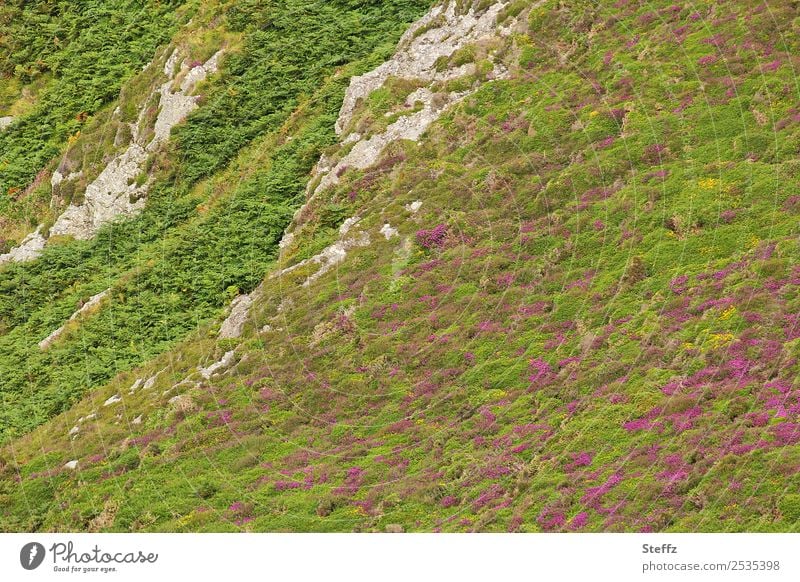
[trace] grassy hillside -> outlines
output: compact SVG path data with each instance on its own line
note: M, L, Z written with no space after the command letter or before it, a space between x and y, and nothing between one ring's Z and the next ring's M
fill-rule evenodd
M395 2L390 9L323 2L275 3L259 20L252 10L246 27L233 9L205 8L206 19L225 17L225 23L207 32L197 22L193 31L182 33L192 57L206 58L217 48L212 41L242 45L230 55L220 76L205 88L202 107L180 128L170 150L153 158L150 174L154 182L146 211L135 220L111 225L91 241L54 241L38 261L7 266L0 271L0 351L0 388L4 405L0 414L0 437L4 440L27 431L67 408L89 388L103 385L116 373L148 360L213 316L240 291L249 291L262 279L276 251L278 241L295 208L300 204L305 178L322 149L333 141L333 125L347 76L334 74L339 64L362 58L348 69L353 73L378 62L393 46L406 23L426 7L424 2ZM86 174L81 183L100 171L110 141L111 106L91 133L71 144L61 164L73 162ZM111 298L100 312L46 351L37 344L63 323L83 300L110 287ZM146 71L123 93L121 107L147 84ZM191 45L206 35L211 48ZM342 33L348 30L360 37L355 42ZM301 68L297 63L312 60L316 66ZM220 128L228 128L226 140L219 138ZM232 169L222 171L235 156ZM50 199L50 184L42 185ZM202 183L198 179L220 172ZM293 42L286 42L290 29Z
M288 2L262 10L241 1L225 12L226 32L242 37L196 113L174 135L146 210L138 219L111 227L91 242L55 244L38 261L2 269L1 428L7 443L0 456L0 526L5 530L182 531L800 531L800 246L798 242L800 118L796 8L790 3L624 1L609 3L515 0L500 10L497 23L515 26L510 35L475 43L437 64L443 72L475 62L473 74L429 85L439 95L475 90L445 112L419 140L394 142L368 169L342 167L336 186L318 191L292 220L317 157L343 160L353 144L338 142L332 129L348 78L387 59L404 26L427 9L426 3ZM392 78L358 104L351 128L363 135L383 131L418 85ZM76 301L111 286L114 297L48 352L35 344L71 315ZM236 295L253 290L262 280L242 338L217 339L221 308ZM338 241L347 247L347 257L324 274L312 258ZM504 80L485 74L498 62L510 71ZM278 254L277 241L289 224L294 236ZM197 369L225 361L217 376ZM307 42L285 43L288 31ZM495 3L475 2L478 14Z

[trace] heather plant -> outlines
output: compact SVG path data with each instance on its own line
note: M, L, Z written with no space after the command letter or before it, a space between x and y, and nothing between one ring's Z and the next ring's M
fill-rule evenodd
M330 130L345 83L334 79L316 113L259 144L269 155L239 158L209 189L219 188L219 219L213 204L202 213L204 229L176 231L172 270L156 260L158 278L131 263L131 276L149 293L143 301L126 281L115 301L142 307L165 297L180 307L184 285L207 303L167 322L183 331L121 370L89 369L96 379L76 405L14 443L14 466L0 473L5 497L0 521L7 529L87 528L89 509L125 496L126 504L107 530L172 530L189 523L203 531L383 531L394 523L409 531L796 531L799 478L798 297L796 194L797 97L790 71L790 7L778 3L766 11L739 1L721 11L712 4L547 2L523 13L530 32L508 39L509 78L485 84L443 115L417 143L400 143L371 169L341 172L339 185L317 193L305 209L298 243L276 256L273 244L291 214L271 224L262 216L264 197L297 204L319 150L336 142ZM40 333L70 314L79 295L102 289L99 283L59 300L56 313L29 310L51 292L32 264L13 277L32 284L2 305L6 321ZM369 240L308 286L302 285L313 266L264 280L268 260L288 268L332 245L342 220L353 215ZM226 288L247 292L265 281L242 338L228 345L213 337ZM198 406L181 418L166 411L173 386L231 348L239 366L190 391ZM225 164L236 143L214 144L215 159L205 160L200 114L179 131L191 163L182 178L187 184ZM37 379L111 324L105 319L89 336L90 323L48 359L31 358L26 373ZM126 396L124 411L97 405L164 368L156 390ZM166 216L195 214L196 205L157 188ZM75 244L43 258L57 266L78 250L93 258L90 244ZM199 499L191 487L212 470L220 490ZM106 443L69 430L94 411L93 427ZM258 231L246 246L224 242L252 224ZM252 270L235 267L241 247L253 253ZM772 151L746 138L768 128ZM225 183L259 165L228 197ZM121 343L88 343L102 355L118 349ZM108 442L130 457L103 456ZM379 94L370 105L385 109L391 95ZM386 239L379 231L388 221L399 234ZM78 473L62 468L74 457L81 458ZM83 279L65 267L65 284ZM249 120L235 138L248 141ZM138 453L156 442L161 454ZM217 113L232 102L219 96ZM242 13L227 14L246 28Z

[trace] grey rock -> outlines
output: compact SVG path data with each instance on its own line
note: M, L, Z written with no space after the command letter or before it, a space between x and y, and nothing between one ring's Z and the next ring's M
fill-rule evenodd
M232 301L229 314L222 324L220 328L218 336L222 339L226 339L237 338L241 336L244 326L248 319L249 315L249 311L253 303L253 296L244 294L237 297Z
M25 237L18 246L12 249L7 253L0 255L0 264L11 262L24 262L36 259L41 253L47 241L41 233L43 225L39 225L36 230Z
M229 367L233 363L235 352L232 350L225 353L221 359L207 367L198 367L198 371L202 377L207 380L217 373L224 369Z

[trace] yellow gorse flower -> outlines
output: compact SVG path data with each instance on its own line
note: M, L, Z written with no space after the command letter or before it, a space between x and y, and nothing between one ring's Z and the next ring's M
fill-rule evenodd
M725 333L711 334L710 341L712 349L718 349L725 346L733 341L734 337L732 333L727 332Z

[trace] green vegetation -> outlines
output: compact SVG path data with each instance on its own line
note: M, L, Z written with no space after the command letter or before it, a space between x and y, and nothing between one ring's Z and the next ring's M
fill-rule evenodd
M219 7L223 29L214 33L235 48L202 91L201 108L176 130L169 148L153 162L154 186L141 216L105 229L91 242L61 241L36 261L0 270L0 431L10 445L0 451L0 528L15 531L384 531L399 524L407 531L800 531L800 247L798 243L800 114L792 64L798 49L791 6L711 3L510 2L499 18L518 27L491 49L483 42L435 63L440 72L475 61L475 76L430 86L436 91L489 78L491 59L502 60L509 78L486 83L443 114L418 142L393 142L373 167L341 171L339 184L316 193L295 219L295 238L278 253L276 243L299 205L318 156L339 160L353 143L339 144L332 130L348 79L387 59L405 25L426 9L425 2L297 2L238 2ZM382 131L420 83L392 78L358 106L351 130ZM261 284L242 337L216 339L223 306ZM35 344L70 317L78 301L111 287L111 298L43 352ZM347 247L347 256L321 276L311 258L336 241L370 240ZM233 354L219 375L198 373ZM343 240L339 228L348 217L359 217Z
M0 116L7 111L20 117L9 130L0 133L0 213L30 184L42 167L61 151L68 137L76 135L92 115L117 98L121 85L153 57L156 47L170 40L179 24L186 19L187 11L181 9L182 1L86 0L71 2L12 0L0 8Z
M398 23L409 22L426 6L424 2L397 2L390 10L377 4L358 10L346 3L298 2L279 8L276 3L261 19L249 18L241 51L231 55L221 76L206 87L206 104L178 132L175 148L157 161L156 180L146 211L137 219L109 226L91 242L70 242L49 246L39 261L8 266L0 272L0 321L5 332L0 340L5 357L0 362L0 388L4 404L0 417L0 435L5 439L23 433L65 409L90 387L101 386L116 373L148 360L215 315L236 293L251 291L263 277L277 249L277 243L295 208L301 203L306 177L323 148L333 143L333 126L348 76L336 73L336 66L362 56L366 58L348 68L351 74L372 67L391 50L402 30ZM44 352L36 345L70 316L77 303L110 286L113 294L108 307ZM222 167L258 135L258 139L234 163L234 168L193 189L199 177ZM277 54L288 69L277 67L269 54ZM310 58L316 65L302 69L299 63ZM232 8L228 16L237 27L236 13ZM350 27L358 42L343 34ZM224 130L229 141L216 136ZM236 107L229 99L237 94ZM291 142L281 136L292 133Z

